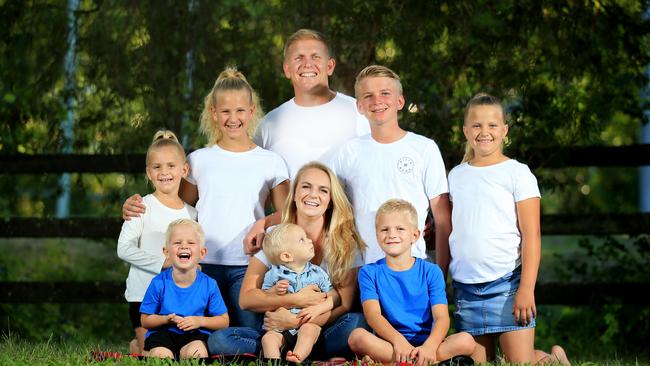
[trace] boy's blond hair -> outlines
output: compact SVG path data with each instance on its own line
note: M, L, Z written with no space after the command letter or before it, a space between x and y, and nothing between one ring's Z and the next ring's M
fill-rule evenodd
M171 222L168 226L165 235L165 241L166 245L170 245L170 239L173 231L176 227L185 225L189 226L194 230L198 237L200 246L201 248L204 247L205 241L205 235L203 230L199 223L193 220L184 218L182 219L178 219Z
M390 199L383 203L378 209L375 218L375 226L377 226L379 218L382 215L390 213L399 213L404 215L409 223L414 229L418 230L418 221L417 212L414 206L409 202L405 200L401 199Z
M287 251L288 247L288 244L286 236L289 230L293 228L301 228L297 225L292 223L281 223L274 227L265 237L263 243L263 251L270 263L275 265L283 263L280 259L281 253Z
M404 94L403 93L403 89L399 75L395 72L389 68L384 66L378 65L370 65L361 70L356 77L354 86L355 90L355 94L358 99L359 97L359 85L362 80L366 78L375 77L384 77L388 78L393 79L398 89L400 95Z
M288 37L285 43L283 51L283 58L286 59L288 50L291 45L297 41L302 40L315 40L319 41L324 44L327 50L329 58L333 58L333 54L328 40L325 35L315 30L302 28L298 30Z

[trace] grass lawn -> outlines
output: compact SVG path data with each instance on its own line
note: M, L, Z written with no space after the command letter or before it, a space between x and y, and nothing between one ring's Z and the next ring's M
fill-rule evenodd
M99 344L63 343L54 341L33 343L22 340L14 336L3 335L0 341L0 365L6 366L13 365L86 365L90 364L105 365L168 365L170 362L157 359L138 360L134 358L124 358L117 360L109 360L101 362L97 362L90 358L90 353L95 350L125 352L122 345ZM571 359L573 366L627 366L650 365L650 360L643 360L620 358L614 358L592 361L587 361ZM185 360L174 364L183 365L195 365L202 364L197 360ZM248 362L247 365L261 365L260 360L256 363ZM246 363L232 363L236 365L246 365ZM212 364L218 365L220 363L216 362ZM509 364L501 364L506 366Z

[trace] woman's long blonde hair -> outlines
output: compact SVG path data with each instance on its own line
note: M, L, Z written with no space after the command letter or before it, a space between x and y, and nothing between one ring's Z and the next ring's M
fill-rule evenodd
M345 285L343 282L348 272L353 266L357 250L363 255L366 249L366 245L361 238L355 226L352 207L337 177L331 170L321 163L313 161L302 166L292 181L282 216L282 223L297 223L297 209L294 199L296 188L302 174L309 169L317 169L326 173L329 177L331 186L330 193L331 198L329 206L324 214L323 243L324 257L327 263L331 281L335 287L339 288Z
M225 91L239 91L243 90L248 92L249 96L250 105L255 107L254 113L248 124L247 131L248 136L252 137L263 114L258 95L251 86L244 75L233 66L228 66L219 75L212 89L204 99L204 107L200 117L200 130L208 139L209 145L214 145L221 139L222 134L213 118L211 111L215 108L217 100L218 93Z

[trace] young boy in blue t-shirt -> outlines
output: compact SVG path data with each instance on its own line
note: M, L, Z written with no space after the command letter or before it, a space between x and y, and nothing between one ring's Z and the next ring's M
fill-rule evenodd
M166 232L166 244L163 250L167 260L171 263L171 268L163 271L152 280L144 296L140 309L142 326L148 330L145 336L144 348L150 357L171 358L208 358L206 343L211 331L227 327L229 323L228 313L215 280L202 273L197 265L204 257L207 251L204 245L204 232L196 221L185 219L179 219L170 223Z
M361 268L358 277L364 315L374 334L362 328L354 329L348 340L350 348L359 355L376 362L390 362L413 363L418 366L436 362L460 355L471 355L475 347L475 342L469 333L459 333L447 336L450 324L443 273L437 265L411 256L411 246L419 237L417 214L415 209L409 202L399 199L392 199L383 203L377 211L375 222L377 241L386 257Z

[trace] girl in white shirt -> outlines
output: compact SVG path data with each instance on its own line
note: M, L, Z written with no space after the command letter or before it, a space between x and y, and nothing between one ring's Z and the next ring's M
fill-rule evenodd
M201 130L209 139L208 146L192 152L188 157L190 171L186 179L182 181L179 195L183 200L198 209L198 221L205 231L207 254L201 263L202 271L216 280L229 311L230 325L261 328L262 317L254 312L243 310L239 307L239 294L241 285L249 260L249 254L260 248L255 239L258 234L263 234L265 229L280 222L280 216L288 191L288 172L285 161L277 154L259 147L250 139L261 114L257 96L243 74L234 68L228 66L218 77L213 87L204 100L204 107L200 118ZM128 199L123 208L125 217L141 212L136 196ZM265 205L269 197L275 209L274 214L265 217Z
M168 224L178 219L184 218L196 220L197 213L194 207L187 205L179 196L179 189L182 178L186 177L188 170L185 153L173 132L166 130L161 130L156 133L146 155L146 175L155 188L153 193L145 196L142 200L147 209L143 215L124 222L118 241L117 250L118 257L130 264L126 287L125 297L129 304L129 313L136 337L130 342L130 352L134 354L143 354L145 329L140 324L140 304L152 278L170 265L163 254L163 248L165 244L165 234Z
M554 362L570 364L561 346L553 346L551 355L534 349L534 327L537 314L534 293L541 253L540 208L540 195L536 179L527 166L509 158L503 154L503 145L507 138L508 127L503 106L498 98L480 92L470 100L465 111L463 131L467 140L464 161L449 173L450 198L452 202L452 231L450 238L451 263L450 267L455 293L455 327L457 331L465 331L473 335L477 343L473 359L480 363L494 360L497 339L507 362L536 364Z

